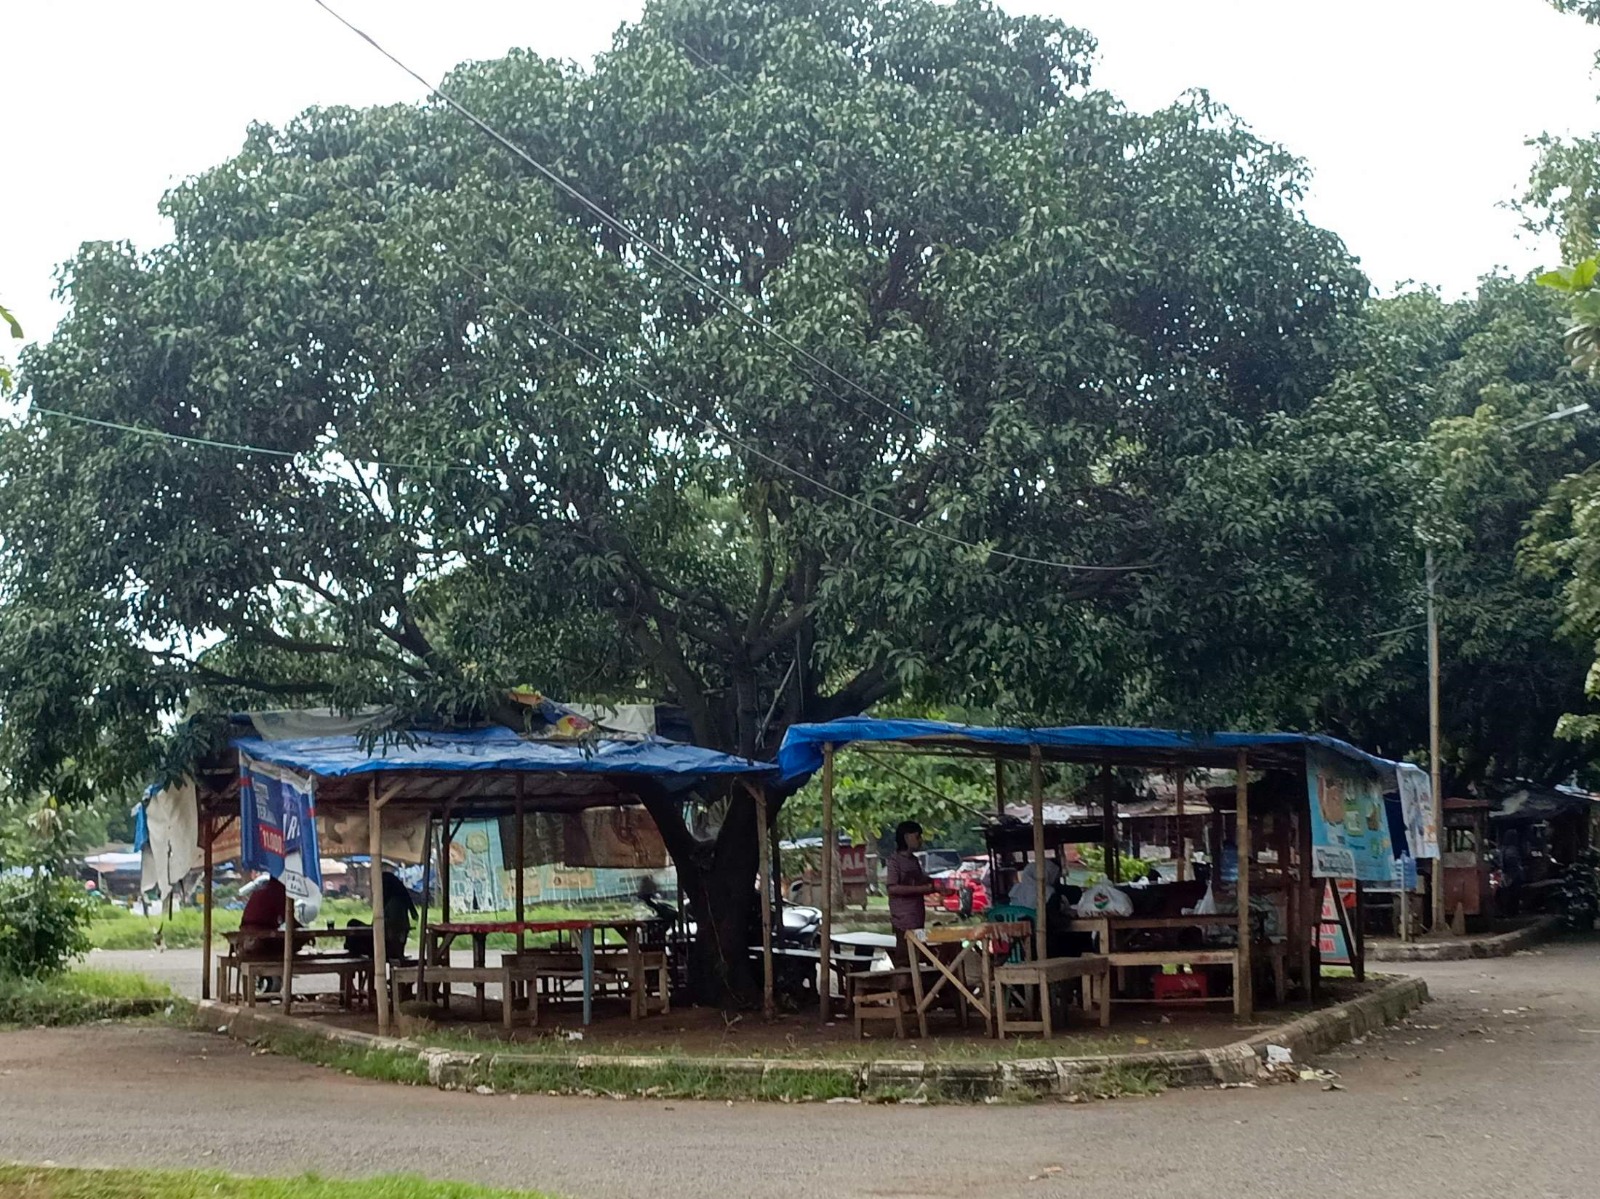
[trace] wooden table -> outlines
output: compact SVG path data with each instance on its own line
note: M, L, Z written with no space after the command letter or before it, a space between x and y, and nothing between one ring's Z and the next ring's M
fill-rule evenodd
M238 950L239 941L246 936L277 939L280 945L284 934L282 929L273 930L250 928L222 932L228 946L228 953L217 960L216 972L218 997L225 1001L237 992L228 985L231 974L239 969L241 962ZM352 937L366 940L366 957L372 954L372 929L368 926L344 927L305 927L297 925L293 933L295 952L313 946L320 940L344 940ZM274 951L275 960L281 960L281 952Z
M927 1038L927 1010L948 982L964 1000L984 1016L987 1035L994 1036L998 1026L994 977L994 952L997 944L1004 943L1009 954L1012 942L1021 945L1024 955L1029 954L1033 925L1026 921L957 925L942 925L906 932L906 942L912 966L921 967L921 960L932 965L941 975L926 992L922 984L922 968L913 969L911 973L920 1036ZM969 989L961 973L969 957L976 960L979 973L978 995ZM939 945L960 945L960 951L947 962L936 952Z
M1105 956L1114 972L1130 967L1177 965L1225 965L1231 967L1234 981L1232 1002L1238 1012L1242 994L1239 982L1239 954L1237 949L1183 949L1136 951L1118 950L1116 943L1117 934L1133 930L1177 930L1218 926L1237 928L1239 916L1235 913L1221 914L1196 914L1165 917L1130 917L1112 916L1078 917L1065 922L1069 931L1094 933L1099 939L1100 953ZM1203 999L1169 999L1160 1002L1173 1005L1228 1002L1227 996ZM1112 1001L1119 1003L1139 1003L1156 1001L1123 998L1116 995L1116 987L1112 983Z
M656 922L628 919L588 920L434 923L424 930L423 960L424 970L448 971L450 946L458 936L469 936L472 941L473 965L470 972L478 976L461 980L473 982L477 989L481 1014L488 938L493 933L530 934L557 932L571 932L579 934L582 969L583 1001L583 1024L591 1024L595 967L595 935L597 930L609 930L621 933L631 961L639 956L641 930L647 924ZM510 996L502 996L502 1003L510 1004ZM638 972L630 970L630 978Z

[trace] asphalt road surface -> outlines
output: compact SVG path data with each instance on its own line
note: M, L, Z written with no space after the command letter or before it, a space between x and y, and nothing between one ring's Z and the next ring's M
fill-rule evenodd
M353 1176L400 1171L603 1199L695 1197L914 1196L1060 1196L1135 1199L1225 1195L1245 1199L1314 1194L1340 1199L1364 1197L1578 1199L1594 1194L1600 1161L1600 944L1565 943L1504 960L1420 965L1436 999L1410 1022L1320 1061L1341 1075L1337 1092L1309 1082L1250 1090L1174 1092L1154 1099L980 1107L734 1104L457 1094L361 1081L253 1051L221 1037L116 1025L0 1034L0 1160L85 1165L196 1166L262 1174L318 1173Z

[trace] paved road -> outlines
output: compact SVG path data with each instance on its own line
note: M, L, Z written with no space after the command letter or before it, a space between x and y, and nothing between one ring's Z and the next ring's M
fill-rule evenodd
M551 1190L572 1197L663 1199L733 1193L758 1199L803 1196L1058 1196L1130 1199L1199 1195L1278 1199L1285 1194L1426 1199L1582 1199L1600 1172L1600 945L1563 945L1501 961L1418 965L1438 997L1414 1022L1323 1061L1342 1074L1343 1092L1308 1084L1226 1092L1178 1092L1150 1100L967 1108L672 1103L454 1094L358 1081L197 1034L120 1026L0 1034L0 1159L94 1165L200 1165L256 1174L314 1170L342 1176L397 1171Z

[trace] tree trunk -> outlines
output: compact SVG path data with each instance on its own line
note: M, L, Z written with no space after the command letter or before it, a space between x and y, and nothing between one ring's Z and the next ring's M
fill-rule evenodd
M696 841L682 817L682 800L659 791L641 792L641 799L654 818L677 869L680 892L687 901L696 928L691 963L691 978L696 1002L727 1008L754 1007L761 996L750 959L751 936L758 916L756 882L759 859L753 801L745 794L734 792L715 842Z

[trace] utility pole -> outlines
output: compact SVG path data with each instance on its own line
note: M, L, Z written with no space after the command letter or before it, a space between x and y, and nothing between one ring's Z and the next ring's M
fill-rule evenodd
M1439 854L1432 861L1431 873L1432 913L1431 928L1434 933L1442 932L1446 926L1442 855L1445 838L1443 819L1443 800L1441 760L1440 671L1439 635L1436 604L1436 577L1433 550L1428 547L1425 560L1429 678L1429 750L1433 820L1439 844Z

